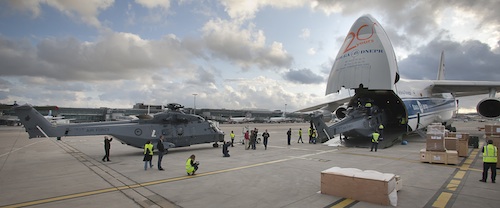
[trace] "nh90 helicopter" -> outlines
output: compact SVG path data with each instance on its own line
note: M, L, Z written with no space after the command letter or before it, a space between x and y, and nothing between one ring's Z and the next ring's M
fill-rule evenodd
M154 143L158 142L161 135L165 138L163 143L166 148L184 147L197 144L210 143L214 142L213 147L218 147L218 142L224 142L224 134L215 121L206 120L198 115L186 114L181 109L185 106L175 103L167 104L167 110L163 112L155 114L148 119L143 119L127 121L121 121L99 122L73 124L59 125L53 125L41 114L30 105L26 104L14 108L16 114L28 133L30 138L45 137L55 137L59 139L66 136L108 135L112 136L123 143L138 148L142 148L146 142L150 140Z

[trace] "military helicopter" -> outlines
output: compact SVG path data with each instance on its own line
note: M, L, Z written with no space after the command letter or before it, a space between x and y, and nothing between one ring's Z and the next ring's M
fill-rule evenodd
M224 134L215 122L203 118L197 115L186 114L181 110L185 106L175 103L171 103L167 105L167 110L163 112L155 114L148 119L144 119L124 121L97 122L60 125L53 125L41 114L29 104L22 105L14 108L15 113L19 118L30 138L45 137L57 137L57 139L67 136L106 135L112 136L123 143L138 148L142 148L147 141L152 140L153 143L157 143L160 136L163 135L165 139L163 143L166 149L171 148L188 146L197 144L210 143L214 142L213 147L218 147L218 142L224 142Z

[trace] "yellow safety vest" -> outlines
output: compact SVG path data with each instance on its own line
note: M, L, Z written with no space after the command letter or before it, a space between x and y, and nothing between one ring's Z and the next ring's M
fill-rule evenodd
M381 123L379 126L380 131L381 130L385 129L384 128L384 127Z
M298 134L300 136L302 136L302 131L303 130L299 129Z
M487 144L489 145L483 147L483 162L492 163L497 163L497 153L498 155L497 149L498 148L491 144Z
M144 154L146 154L149 148L149 155L153 155L153 144L145 144L144 150Z
M313 129L309 128L308 133L309 136L313 135L312 134L312 130Z
M365 105L366 108L372 107L372 104L369 102L368 101Z
M194 168L191 164L191 160L193 159L189 158L187 159L189 160L187 160L185 165L187 173L192 173L194 170Z
M377 143L378 143L378 141L380 134L375 132L373 133L372 134L372 142Z
M232 139L236 138L235 137L235 134L234 133L230 133L231 140Z

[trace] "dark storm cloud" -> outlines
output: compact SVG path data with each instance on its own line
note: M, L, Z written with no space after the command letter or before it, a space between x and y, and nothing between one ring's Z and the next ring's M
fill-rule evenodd
M283 77L284 79L295 83L306 84L318 84L323 82L326 80L321 76L316 74L309 69L297 69L299 70L290 69L289 71L285 73Z
M439 65L441 50L445 52L445 79L454 80L469 80L492 81L496 81L500 80L500 54L494 53L488 45L475 40L466 41L461 43L451 41L433 40L428 44L418 49L419 53L410 55L398 63L400 73L404 78L417 79L436 79Z

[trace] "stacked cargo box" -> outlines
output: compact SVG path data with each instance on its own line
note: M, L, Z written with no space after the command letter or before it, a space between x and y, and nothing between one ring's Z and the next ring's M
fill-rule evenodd
M469 150L468 148L468 144L470 136L469 133L459 132L449 132L448 135L448 137L453 137L457 139L457 146L458 156L463 157L467 157L468 155Z
M488 144L487 143L488 140L492 140L494 145L498 148L500 148L500 125L498 124L494 124L492 125L485 125L485 140L484 144ZM500 154L497 154L497 160L500 161ZM497 164L497 168L500 168L500 164L498 161ZM483 149L480 149L480 153L482 150ZM480 148L483 148L481 145Z
M450 150L447 150L445 143L445 138L446 133L445 126L439 123L429 125L427 128L426 141L426 148L420 151L420 161L423 162L435 163L450 164L458 164L458 158L457 145L456 141L450 138L447 140L450 140L448 146L450 146Z

